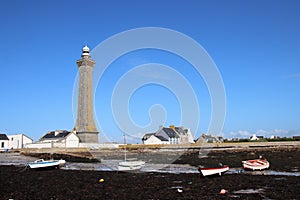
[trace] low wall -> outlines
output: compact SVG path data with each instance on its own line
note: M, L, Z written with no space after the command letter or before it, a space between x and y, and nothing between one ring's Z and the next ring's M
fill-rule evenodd
M277 147L300 146L300 141L278 141L276 142L235 142L213 143L202 143L188 144L190 145L185 144L179 145L181 144L147 144L149 145L143 144L131 144L123 145L125 144L105 143L79 143L77 147L69 147L64 144L66 143L37 143L27 144L25 148L34 149L56 149L68 149L68 151L72 149L81 149L81 148L93 150L104 150L109 149L107 150L112 150L117 148L122 149L126 147L129 150L139 149L143 150L148 149L186 149L209 148L215 148L219 149L226 148L242 148L265 147Z
M96 149L112 149L119 148L119 144L109 143L79 143L79 147L83 148Z
M52 148L52 143L30 143L32 144L27 144L25 148L31 148L29 149L34 148Z

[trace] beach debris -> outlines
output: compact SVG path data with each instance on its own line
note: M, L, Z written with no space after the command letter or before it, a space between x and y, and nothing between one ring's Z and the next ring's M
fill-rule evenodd
M104 182L104 179L102 178L100 179L99 180L100 183Z
M177 191L180 193L184 192L183 191L182 189L178 188L177 187Z
M262 189L243 189L233 192L236 194L250 194L263 193L264 191L264 189L260 188Z
M228 193L228 191L224 189L220 189L222 190L218 193L220 194L224 194Z

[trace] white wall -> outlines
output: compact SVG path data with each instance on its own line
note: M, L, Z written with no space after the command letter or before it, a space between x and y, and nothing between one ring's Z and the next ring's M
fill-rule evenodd
M257 134L253 134L251 138L250 139L251 141L258 140L260 139L255 135Z
M8 149L8 144L9 140L0 140L0 150Z
M167 144L170 142L166 141L162 141L155 136L153 135L151 135L148 139L144 141L144 144Z
M70 133L67 137L68 138L59 141L57 140L43 140L43 141L38 143L28 144L27 143L26 148L70 148L79 147L79 139L74 133Z
M17 134L13 135L8 135L7 137L9 138L9 142L8 147L10 149L16 149L23 148L28 144L32 143L33 142L30 138L23 134Z
M119 148L119 144L107 143L79 143L79 147L81 147L93 149L106 148L110 149Z
M23 134L22 133L23 141L23 147L27 145L28 144L34 143L33 142L33 140L25 135Z
M188 127L187 131L188 130L187 132L188 140L189 143L195 143L194 138L191 133L190 129Z
M79 138L73 133L71 133L71 135L70 133L66 139L66 145L67 149L69 147L79 147Z
M27 148L52 148L52 144L50 143L31 143L33 144L28 144L24 147Z

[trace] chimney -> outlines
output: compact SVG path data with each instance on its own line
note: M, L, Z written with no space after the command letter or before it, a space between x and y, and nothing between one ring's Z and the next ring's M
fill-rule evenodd
M58 130L56 130L54 133L55 137L56 136L61 132Z
M175 126L174 125L171 125L168 127L172 129L175 130Z

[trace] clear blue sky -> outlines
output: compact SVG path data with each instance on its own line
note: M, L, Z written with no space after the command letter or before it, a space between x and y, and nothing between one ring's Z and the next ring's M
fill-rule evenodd
M162 27L178 31L192 38L202 45L214 61L222 77L226 92L226 117L223 131L224 137L247 137L254 133L267 136L274 135L288 136L300 134L300 2L296 0L214 1L184 0L162 1L158 0L144 1L73 1L69 0L61 1L26 1L13 0L0 2L0 19L1 23L0 42L1 77L0 81L1 101L0 131L8 134L23 133L37 141L45 132L57 129L66 129L71 130L74 126L72 103L73 88L77 73L76 59L80 59L82 47L86 44L92 49L111 36L130 29L145 27ZM161 51L153 50L131 52L115 61L100 81L96 91L95 101L96 117L100 121L108 138L113 141L119 140L122 136L113 119L110 106L113 87L124 73L137 65L153 62L162 63L177 70L188 79L195 90L199 103L201 114L199 129L194 134L199 135L207 131L211 115L210 97L204 82L187 63L177 57ZM180 108L176 96L167 89L157 85L147 85L136 91L128 102L132 119L142 126L149 124L148 112L151 105L162 104L167 114L165 125L173 124L180 125Z

